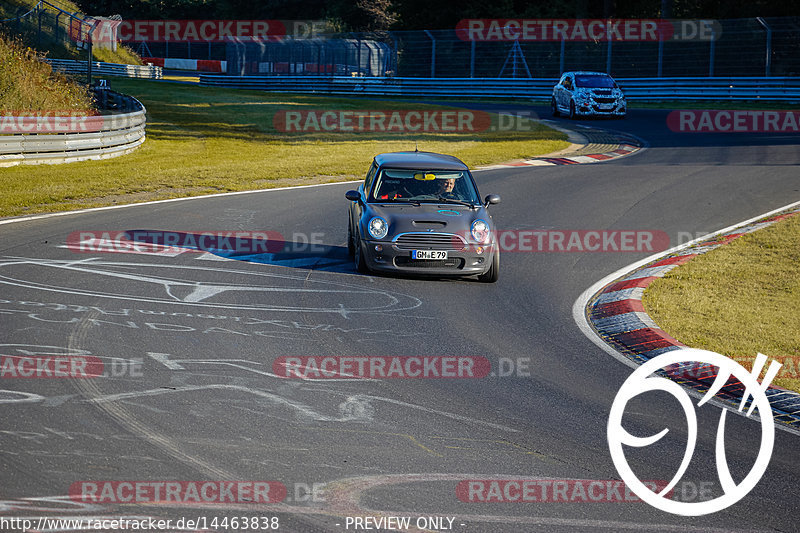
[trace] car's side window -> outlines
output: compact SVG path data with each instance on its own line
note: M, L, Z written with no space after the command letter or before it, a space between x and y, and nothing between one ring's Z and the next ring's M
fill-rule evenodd
M377 168L377 165L373 162L366 176L364 186L364 190L365 194L369 194L369 192L375 177Z
M563 85L564 87L569 90L572 90L573 86L571 77L570 76L566 76Z
M559 85L564 86L566 86L567 75L563 75L559 82Z

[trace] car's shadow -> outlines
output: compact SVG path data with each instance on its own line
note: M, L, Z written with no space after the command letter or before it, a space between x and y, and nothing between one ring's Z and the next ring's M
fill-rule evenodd
M206 250L211 253L222 258L248 262L308 270L314 270L355 274L356 272L353 261L344 246L336 246L295 242L285 242L285 249L275 252L253 253L232 252L217 250Z
M238 237L228 240L203 240L204 233L138 229L125 231L131 241L139 243L163 246L173 246L212 254L222 259L308 270L362 275L356 271L353 259L349 254L346 246L285 240L274 238L267 240L263 237L256 239ZM423 274L372 272L363 276L387 278L402 278L447 281L478 281L473 277L449 277L427 276Z
M361 274L356 270L353 259L348 253L346 246L312 245L301 243L286 242L287 251L272 253L247 254L222 252L211 250L207 251L222 258L248 262L308 270L342 273L368 277L423 280L444 282L471 281L478 282L477 277L450 277L428 276L411 273L371 272L367 274ZM303 250L298 248L313 246L313 250Z

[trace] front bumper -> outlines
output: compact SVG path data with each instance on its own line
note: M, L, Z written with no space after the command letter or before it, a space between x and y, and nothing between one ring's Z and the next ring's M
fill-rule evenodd
M448 256L447 260L412 260L410 249L402 248L391 242L383 241L362 241L362 247L367 265L371 270L386 272L399 272L422 276L466 276L484 274L491 266L493 254L497 245L493 243L482 246L482 253L478 253L478 245L470 244L466 250L447 250ZM377 245L381 247L380 251L376 250Z
M576 106L576 114L584 116L624 116L626 113L626 103L623 102L614 104L613 107L607 107L604 105L595 103L590 101L590 102Z

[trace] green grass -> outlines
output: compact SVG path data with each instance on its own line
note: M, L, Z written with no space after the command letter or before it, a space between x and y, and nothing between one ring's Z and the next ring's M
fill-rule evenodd
M688 346L709 350L729 356L740 362L747 361L743 366L749 369L758 352L785 364L774 383L779 386L800 392L800 264L800 216L793 216L766 228L744 236L696 258L672 271L649 286L643 297L645 309L664 330Z
M357 133L288 134L275 131L272 120L276 111L302 109L366 109L389 110L446 108L409 103L288 95L251 91L223 90L170 83L111 78L112 89L138 97L148 110L147 142L132 154L105 161L92 161L50 166L21 166L0 170L0 216L57 211L127 202L302 184L328 182L362 178L373 156L382 152L414 149L416 141L420 150L448 153L457 156L471 166L499 162L556 151L568 146L565 135L535 122L526 123L530 131L437 134Z
M36 51L26 47L18 40L8 39L0 35L0 107L0 111L6 110L11 112L36 110L72 112L89 112L92 108L92 101L86 87L53 72L49 65L42 62Z

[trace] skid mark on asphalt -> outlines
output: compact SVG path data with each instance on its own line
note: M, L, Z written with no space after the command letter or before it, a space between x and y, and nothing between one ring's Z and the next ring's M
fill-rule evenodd
M401 433L360 430L356 430L333 428L320 428L319 431L327 431L351 433L366 434L383 436L398 437L404 440L410 441L415 446L423 450L427 453L436 457L445 457L442 454L435 451L419 442L413 435Z
M139 436L145 441L160 449L180 462L206 475L218 476L218 479L236 479L230 473L182 450L180 444L168 436L156 431L139 420L120 404L111 403L93 402L100 410L104 412L133 434ZM73 330L69 337L68 348L72 350L81 349L89 332L90 326L90 321L85 319ZM102 394L98 384L95 380L88 379L71 379L76 388L87 398L93 398ZM86 319L92 315L88 314Z
M269 372L256 369L249 366L242 365L237 363L243 362L253 365L261 365L261 363L246 360L236 359L231 360L227 359L213 359L203 360L181 359L170 359L170 354L148 352L147 355L164 365L171 370L187 370L182 364L200 364L226 366L241 369L245 371L278 379L286 379L285 377ZM378 381L371 378L322 378L318 379L301 376L296 377L303 381L326 382L346 381L350 382L355 381Z
M531 455L545 462L552 463L562 463L559 461L554 461L554 459L534 450L530 450L520 445L510 441L501 439L484 439L464 437L434 436L430 436L431 439L438 439L444 441L453 441L461 443L470 444L490 445L490 447L484 446L479 446L473 447L461 445L457 446L443 444L444 448L450 449L475 451L479 452L498 451L498 444L502 452L519 453L526 455Z
M310 280L306 277L268 272L167 263L138 263L101 260L97 258L78 260L59 260L13 257L6 257L0 264L0 269L7 271L19 266L26 277L39 268L78 274L62 278L62 282L69 280L74 286L68 287L42 283L0 274L0 283L29 289L120 300L160 303L221 309L239 309L284 312L306 312L338 314L347 319L353 314L409 311L422 306L422 300L412 296L345 282L328 280ZM274 300L280 297L288 298L285 303L277 301L254 305L241 304L235 299L237 293L249 293L258 295L255 300L260 301L270 294ZM115 291L128 289L128 293L104 293L97 290L97 278L122 282L115 284ZM298 295L308 296L317 295L322 305L302 307L292 303ZM240 283L222 283L177 277L181 276L239 278ZM331 298L343 300L333 304L327 303Z
M502 425L444 411L434 409L389 398L362 394L348 396L338 407L341 416L325 415L302 403L289 400L279 395L272 393L239 385L212 384L150 389L112 394L102 394L92 382L92 393L81 401L102 405L133 399L207 390L216 390L240 392L266 399L276 404L285 406L312 420L326 422L369 422L373 420L375 412L372 402L381 402L417 410L434 415L447 418L472 425L482 426L509 432L519 432L519 430ZM39 395L6 391L12 394L25 394L25 399L19 401L45 403L49 398ZM89 382L93 380L73 380L77 383Z

